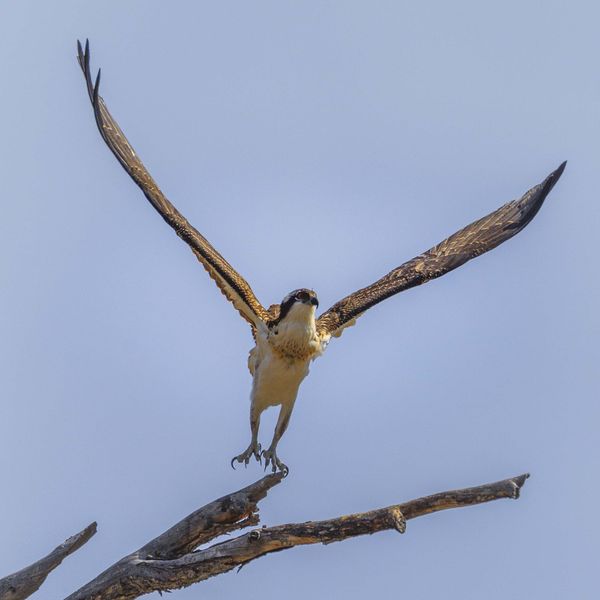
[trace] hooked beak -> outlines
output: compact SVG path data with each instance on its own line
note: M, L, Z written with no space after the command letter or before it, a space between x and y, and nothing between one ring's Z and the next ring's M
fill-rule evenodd
M319 302L317 298L316 297L312 297L310 300L310 304L313 305L318 308L319 304Z

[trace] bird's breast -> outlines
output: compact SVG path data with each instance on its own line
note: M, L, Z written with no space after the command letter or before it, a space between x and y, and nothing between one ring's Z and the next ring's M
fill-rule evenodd
M293 358L275 351L269 346L265 348L258 349L258 354L253 374L252 400L260 406L270 406L280 404L286 404L295 400L301 381L308 375L310 359L303 359Z
M311 324L297 323L294 322L281 324L269 334L268 341L273 353L286 360L293 361L307 361L317 357L322 351L322 345L317 336L315 328Z
M266 328L258 332L256 347L250 352L249 367L253 377L252 402L259 407L264 407L294 402L301 382L308 375L310 362L323 351L324 345L317 335L314 319L300 319L288 318L270 330Z

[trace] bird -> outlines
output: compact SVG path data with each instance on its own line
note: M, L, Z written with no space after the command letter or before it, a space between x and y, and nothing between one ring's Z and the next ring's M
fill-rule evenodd
M323 354L332 338L337 338L365 312L387 298L446 274L474 258L493 249L518 233L533 219L565 169L566 161L518 199L510 201L491 213L473 222L433 247L402 264L371 284L344 297L317 317L318 297L314 289L300 288L289 292L281 302L265 308L258 300L249 284L209 242L203 235L190 224L161 191L112 116L99 92L101 73L99 69L94 81L91 74L89 39L84 46L77 41L77 58L83 73L97 126L104 141L120 163L159 214L187 244L223 294L250 326L255 344L249 353L248 366L252 379L250 398L250 421L251 439L247 448L231 460L231 464L249 464L252 457L273 471L288 475L289 469L280 459L277 452L278 443L287 429L301 383L308 374L311 362ZM264 450L258 440L261 415L266 408L280 406L271 445Z

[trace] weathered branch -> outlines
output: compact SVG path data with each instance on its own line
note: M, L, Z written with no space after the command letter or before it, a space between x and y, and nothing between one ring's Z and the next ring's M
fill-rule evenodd
M290 524L258 529L204 549L193 551L196 547L220 535L258 523L258 503L272 487L282 480L281 473L267 476L248 487L213 502L193 513L137 551L125 557L65 600L130 600L154 591L166 591L187 586L238 567L266 554L300 545L333 542L390 529L404 532L407 520L442 510L469 506L504 498L517 498L528 474L481 486L445 492L368 512L343 516L329 520Z
M38 590L50 572L60 565L64 559L85 544L96 532L96 523L94 522L80 532L69 538L46 556L33 564L17 572L0 579L0 600L23 600Z

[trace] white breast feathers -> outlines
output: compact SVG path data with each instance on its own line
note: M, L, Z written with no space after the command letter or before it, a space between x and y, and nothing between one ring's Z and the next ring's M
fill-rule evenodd
M274 352L284 358L295 360L306 360L315 358L325 350L317 335L315 320L315 307L303 304L297 302L289 311L283 320L270 331L268 341Z

